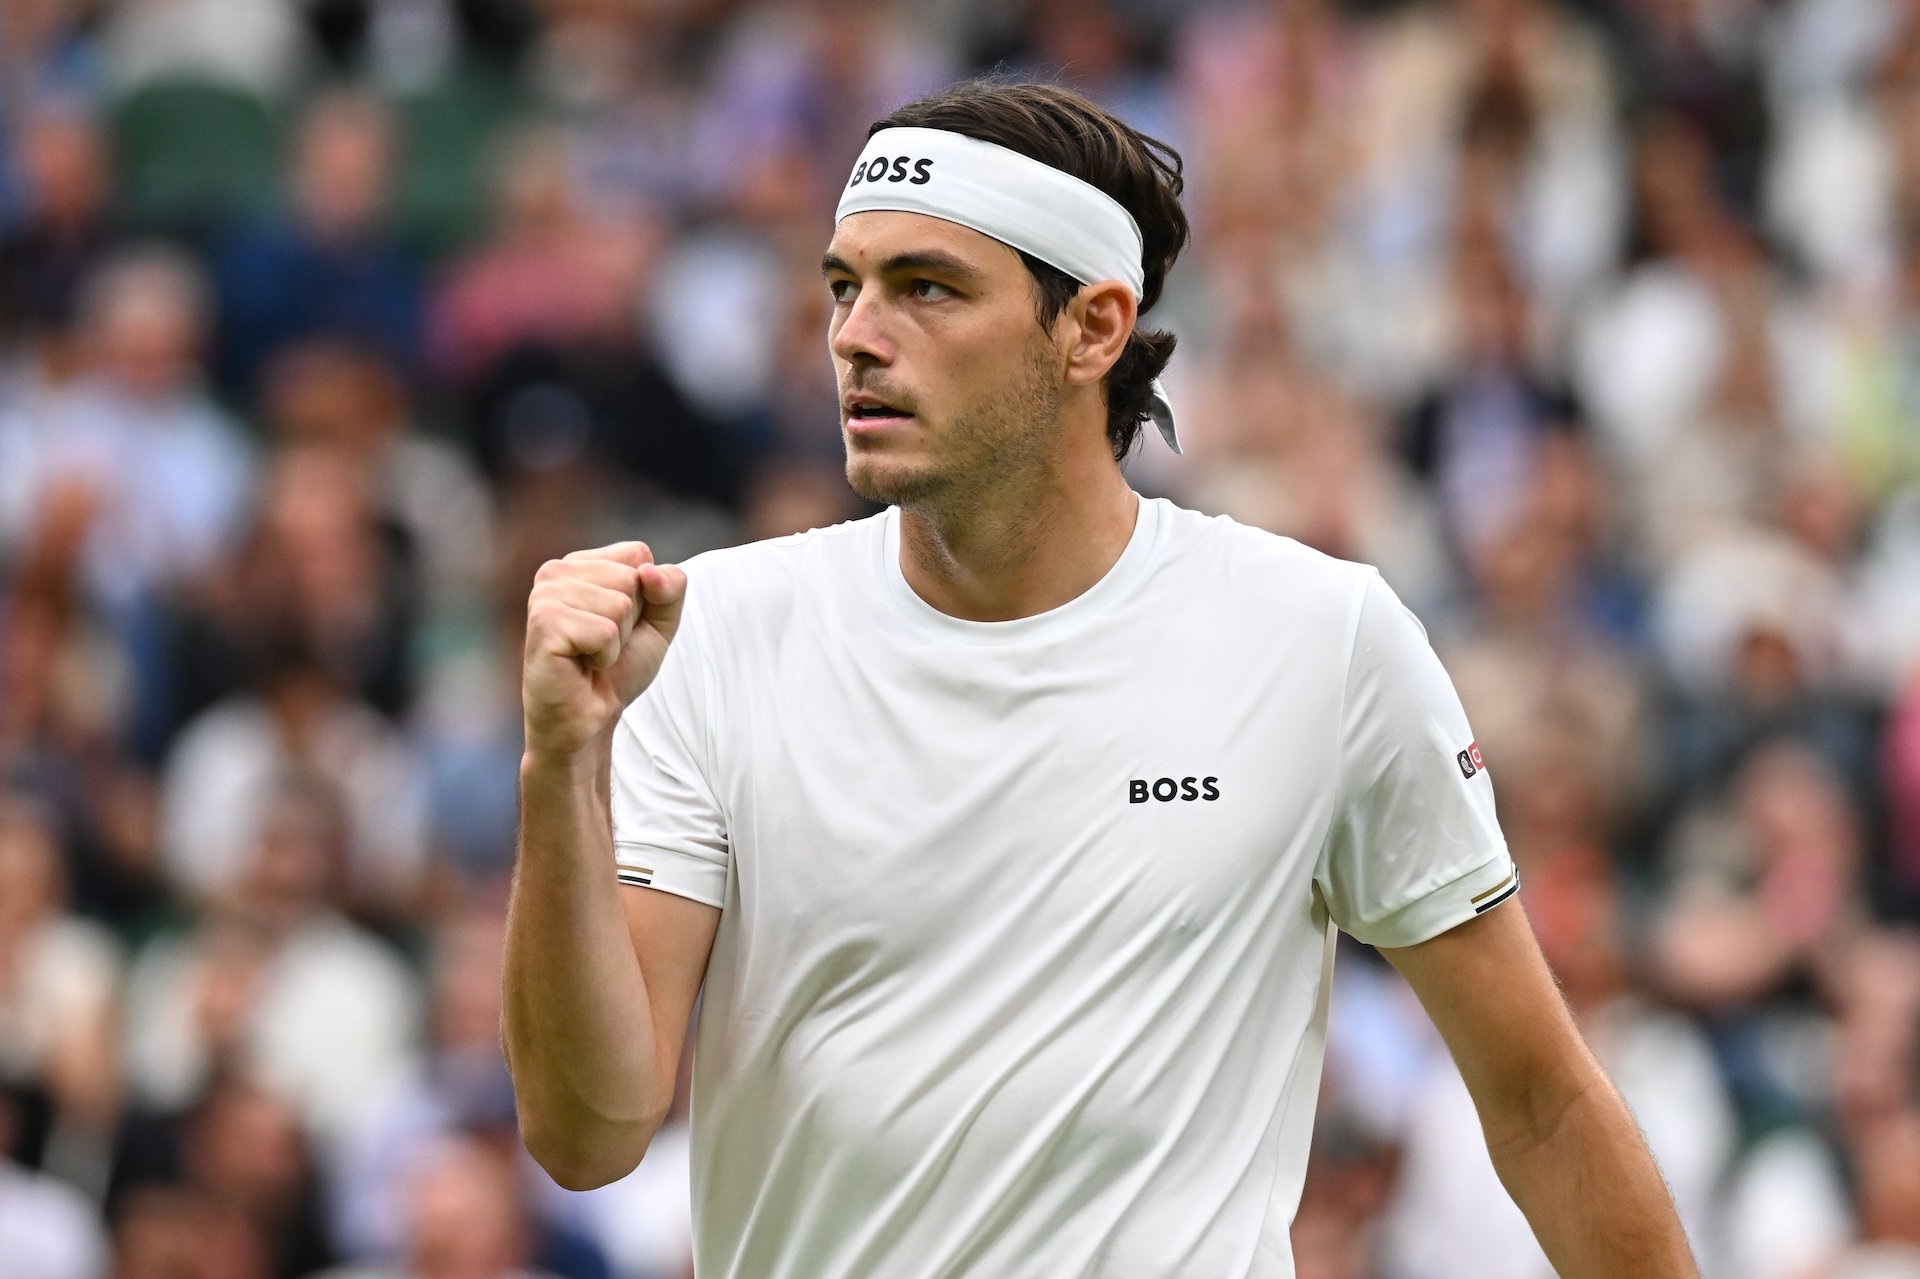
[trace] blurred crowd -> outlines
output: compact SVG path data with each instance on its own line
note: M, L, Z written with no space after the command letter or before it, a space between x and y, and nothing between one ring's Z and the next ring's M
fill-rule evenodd
M1154 317L1181 335L1168 380L1190 447L1177 460L1150 441L1129 465L1136 486L1376 565L1426 621L1474 720L1539 936L1584 1027L1644 1125L1711 1279L1916 1279L1920 1263L1920 3L1888 0L8 0L0 4L0 1275L8 1279L675 1279L688 1275L687 1132L676 1120L631 1178L584 1196L561 1193L520 1154L496 1035L501 918L515 825L519 631L533 568L570 548L644 537L665 559L868 514L844 485L817 256L866 124L911 97L983 68L1068 82L1184 152L1195 240ZM1372 954L1343 955L1313 1167L1295 1229L1301 1279L1548 1279L1550 1272L1495 1178L1460 1080L1408 992Z

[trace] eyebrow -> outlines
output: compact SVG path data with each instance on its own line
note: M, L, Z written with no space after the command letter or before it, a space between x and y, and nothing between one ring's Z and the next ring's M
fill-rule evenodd
M960 257L946 251L930 249L897 254L883 260L878 266L878 274L892 275L915 270L929 271L970 284L978 284L984 278L977 269ZM820 262L823 275L837 272L855 276L859 274L848 262L833 253L826 253Z

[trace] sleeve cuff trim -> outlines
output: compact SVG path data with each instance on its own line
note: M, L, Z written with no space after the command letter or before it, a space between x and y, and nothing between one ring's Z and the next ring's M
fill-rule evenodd
M665 891L723 909L728 892L729 872L728 860L709 851L665 848L659 845L616 842L616 880L623 885Z
M1477 864L1381 917L1365 921L1357 920L1347 930L1362 942L1379 947L1401 947L1417 944L1487 912L1516 894L1520 887L1517 871L1503 843L1490 851Z
M1476 915L1482 913L1503 901L1519 889L1517 869L1510 871L1506 879L1493 887L1469 899Z

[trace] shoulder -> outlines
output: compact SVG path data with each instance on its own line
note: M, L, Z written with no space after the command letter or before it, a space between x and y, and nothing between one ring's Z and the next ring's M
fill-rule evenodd
M679 565L688 574L688 611L726 612L778 610L795 599L831 583L843 583L870 563L885 535L884 514L790 535L704 552Z
M1202 587L1265 609L1278 608L1293 618L1308 617L1321 620L1353 619L1369 586L1379 581L1379 572L1371 565L1337 558L1290 538L1244 524L1224 515L1205 515L1162 499L1148 499L1158 502L1166 552L1162 560L1164 573L1196 576Z

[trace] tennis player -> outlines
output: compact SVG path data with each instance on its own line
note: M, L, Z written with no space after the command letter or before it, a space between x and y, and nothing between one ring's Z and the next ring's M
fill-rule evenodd
M1503 1180L1566 1279L1676 1279L1696 1273L1668 1194L1630 1115L1581 1040L1533 941L1496 816L1488 768L1423 630L1372 569L1132 492L1118 464L1148 421L1177 448L1174 418L1156 382L1173 340L1140 327L1186 237L1176 155L1069 91L972 82L902 109L875 126L849 177L823 262L850 483L889 509L873 518L659 566L638 542L579 552L541 568L531 595L524 665L523 825L508 934L505 1037L527 1147L563 1186L589 1188L628 1173L667 1113L689 1015L702 988L693 1091L695 1254L700 1279L1282 1279L1293 1274L1288 1228L1302 1188L1323 1052L1334 927L1381 948L1418 993L1460 1065Z

